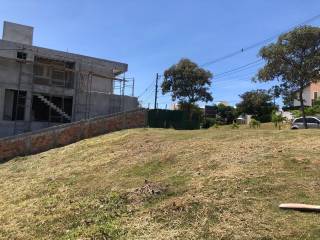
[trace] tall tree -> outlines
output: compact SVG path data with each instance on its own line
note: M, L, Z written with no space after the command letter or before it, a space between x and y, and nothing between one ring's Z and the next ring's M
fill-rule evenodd
M164 72L164 80L161 86L162 90L162 94L171 93L172 101L178 100L180 104L186 105L189 113L190 113L192 105L193 105L200 101L207 102L213 100L210 90L211 82L213 76L211 72L207 71L199 66L188 59L181 59L178 63L172 66Z
M264 47L260 50L259 54L266 62L265 66L261 69L259 71L257 75L257 81L264 82L275 80L279 80L281 89L283 89L287 96L293 96L298 100L299 100L305 128L307 128L305 116L305 106L303 96L303 89L313 82L319 81L320 73L320 27L302 26L280 36L276 42Z
M267 122L271 120L271 114L272 112L275 108L272 102L272 96L267 92L269 91L258 89L260 90L255 90L246 92L241 95L240 96L242 100L241 102L236 105L238 113L242 114L243 113L253 115L254 118L262 122Z
M272 96L273 100L274 107L276 104L276 99L280 97L281 93L281 89L280 86L276 85L274 86L273 86L268 90L268 94L270 94Z
M231 124L235 120L237 116L237 109L231 106L227 106L221 103L217 105L213 105L213 111L216 112L216 120L222 124Z

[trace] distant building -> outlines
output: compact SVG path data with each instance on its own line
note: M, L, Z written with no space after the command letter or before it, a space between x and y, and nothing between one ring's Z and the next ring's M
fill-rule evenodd
M225 101L220 101L215 104L217 105L221 104L225 106L229 106L229 102Z
M320 82L316 82L318 83L312 83L303 90L303 97L305 106L312 106L314 101L320 97ZM300 106L300 101L295 99L293 103L293 106L296 107Z
M84 119L138 108L138 102L136 97L124 95L124 85L129 86L128 81L118 76L127 71L128 65L124 63L91 57L33 46L33 27L8 22L4 22L3 35L0 45L0 137L18 134L52 126Z
M250 115L244 114L240 116L236 119L236 123L241 124L249 124L252 118L252 115Z
M170 108L172 110L179 110L180 108L180 107L179 103L173 103Z
M290 121L294 119L294 118L293 114L289 111L280 111L277 113L282 115L283 118L284 116L287 120L291 120Z
M217 108L216 106L212 106L206 105L204 109L204 114L206 118L215 118L217 114Z

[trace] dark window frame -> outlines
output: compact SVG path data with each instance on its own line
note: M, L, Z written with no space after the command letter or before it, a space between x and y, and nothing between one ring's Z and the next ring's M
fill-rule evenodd
M27 53L18 51L17 54L17 59L26 60L27 58Z
M3 120L12 121L24 121L25 119L26 103L27 91L22 90L6 89L5 90L5 97L8 91L14 92L13 93L13 99L11 113L10 118L7 118L4 113L3 117ZM5 109L4 107L4 111L5 113Z

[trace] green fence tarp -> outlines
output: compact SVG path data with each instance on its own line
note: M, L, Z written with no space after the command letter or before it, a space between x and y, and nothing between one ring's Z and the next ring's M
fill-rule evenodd
M187 112L180 110L168 110L158 109L148 110L148 123L149 127L160 128L172 128L180 130L187 129L185 130L199 129L200 127L200 115L196 113L192 113L191 119L188 115Z

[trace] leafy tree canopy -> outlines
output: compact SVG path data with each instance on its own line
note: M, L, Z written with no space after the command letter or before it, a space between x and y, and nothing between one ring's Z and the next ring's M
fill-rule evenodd
M260 90L255 90L246 92L241 95L240 96L242 100L241 102L236 105L238 113L243 114L248 114L253 115L254 118L262 122L267 122L271 120L271 115L272 111L276 108L272 102L272 96L266 90L262 90L258 89Z
M276 85L274 86L273 86L268 90L268 94L270 94L271 95L273 99L274 105L276 104L275 101L275 100L281 96L282 91L280 86Z
M231 106L227 106L223 104L219 104L213 106L216 113L216 119L219 124L229 124L233 123L233 122L237 117L237 112L235 108Z
M208 102L213 100L210 90L211 82L213 76L212 73L201 68L199 66L188 59L181 59L178 63L172 66L164 72L164 80L161 86L163 94L170 93L173 101L177 100L183 104L192 105L200 101Z
M281 88L288 98L294 96L298 100L299 100L303 117L305 117L304 105L304 101L302 93L304 88L313 82L319 81L320 75L320 28L309 26L301 26L279 37L276 43L273 43L261 49L259 54L266 62L265 66L257 73L257 80L262 82L271 81L277 79L280 83ZM307 127L306 122L305 125Z

